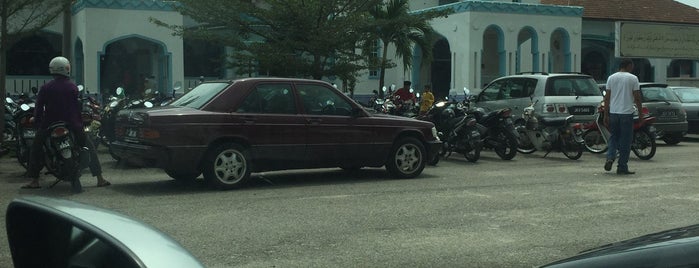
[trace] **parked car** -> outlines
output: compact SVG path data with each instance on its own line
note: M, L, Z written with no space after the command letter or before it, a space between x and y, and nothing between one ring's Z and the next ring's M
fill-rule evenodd
M69 200L36 196L25 196L13 200L8 206L6 212L6 230L14 267L122 267L126 268L149 267L204 267L202 263L172 238L151 226L116 212Z
M679 143L686 134L688 129L687 119L687 115L675 93L666 84L658 83L641 83L640 87L642 98L642 105L648 109L650 115L656 117L656 121L652 124L656 129L658 138L663 140L667 144L673 145Z
M696 267L699 262L699 225L693 225L641 236L623 241L612 243L584 251L575 256L540 266L550 268L582 268L611 267Z
M594 79L590 76L581 74L561 73L527 73L501 77L488 84L477 96L475 105L491 110L511 107L513 116L520 117L524 108L535 102L535 110L543 117L563 117L569 115L575 115L571 122L593 122L596 109L603 98L599 88Z
M384 166L394 176L402 178L416 177L423 171L427 159L431 159L442 146L433 123L409 118L370 113L328 83L314 80L275 78L250 78L231 81L214 81L201 84L166 107L120 111L117 117L117 140L112 145L113 152L120 158L144 165L159 167L175 180L191 180L203 173L204 179L214 186L223 189L237 188L249 180L251 172L292 169L339 167L346 169Z
M688 129L688 133L695 134L699 134L699 87L670 87L680 100L681 104L687 115Z

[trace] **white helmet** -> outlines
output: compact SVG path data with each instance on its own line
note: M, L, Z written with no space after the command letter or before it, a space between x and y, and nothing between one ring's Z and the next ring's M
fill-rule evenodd
M70 76L70 71L71 69L69 60L64 57L59 56L54 58L50 61L49 66L50 74L62 75L67 77Z

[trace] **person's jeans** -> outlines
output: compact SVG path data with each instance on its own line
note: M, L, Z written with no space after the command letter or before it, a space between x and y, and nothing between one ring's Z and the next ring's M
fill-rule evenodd
M616 160L617 150L619 154L619 158L617 164L617 171L628 171L628 162L630 153L633 134L633 114L614 114L610 113L609 128L611 135L608 143L607 160Z

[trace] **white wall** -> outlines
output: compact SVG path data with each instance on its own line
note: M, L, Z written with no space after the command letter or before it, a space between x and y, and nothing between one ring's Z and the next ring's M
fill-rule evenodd
M171 31L165 28L157 26L149 21L149 18L154 17L169 24L182 25L183 21L182 15L176 12L163 11L87 8L74 15L74 33L73 43L78 38L82 39L85 59L84 73L85 79L85 87L97 89L99 83L100 53L104 53L105 46L116 39L133 36L141 37L164 45L165 53L171 57L171 71L165 70L166 80L165 87L170 89L175 81L184 81L183 58L183 43L180 37L172 36Z

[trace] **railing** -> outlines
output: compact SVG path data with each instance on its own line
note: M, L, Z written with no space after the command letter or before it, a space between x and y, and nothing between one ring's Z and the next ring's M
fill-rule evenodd
M7 76L6 86L5 84L6 93L12 95L19 95L23 93L31 94L31 88L34 87L39 88L44 84L54 79L50 76Z

